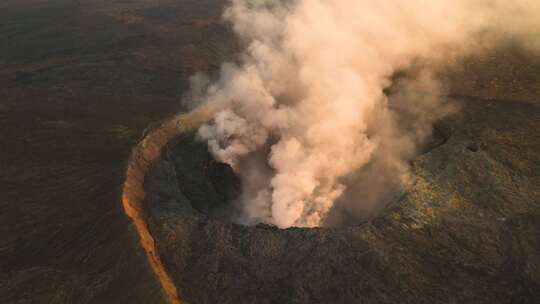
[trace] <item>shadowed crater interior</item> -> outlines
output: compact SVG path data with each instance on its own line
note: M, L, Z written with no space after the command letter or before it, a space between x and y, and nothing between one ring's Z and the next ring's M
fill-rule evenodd
M174 165L178 187L188 200L193 208L199 212L215 219L227 222L233 221L238 215L237 205L236 202L240 194L241 188L241 181L229 165L215 160L208 151L208 147L204 142L197 140L195 134L191 133L184 136L177 141L169 151L169 156Z

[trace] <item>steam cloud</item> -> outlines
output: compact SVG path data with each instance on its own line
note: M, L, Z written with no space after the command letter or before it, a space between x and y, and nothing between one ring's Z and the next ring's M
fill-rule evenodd
M399 0L376 1L358 0L305 0L289 1L267 0L233 0L224 15L246 47L238 64L223 64L219 81L210 84L203 78L194 78L193 94L217 111L212 122L200 128L199 137L208 143L210 150L217 159L230 164L242 179L242 222L249 224L261 222L274 224L282 228L294 226L312 227L328 224L330 211L339 203L347 212L358 213L371 210L388 196L388 190L407 182L409 161L431 135L433 123L455 109L444 100L440 85L432 74L431 63L445 60L449 57L473 51L475 45L495 42L501 29L526 41L531 28L538 28L540 9L539 1ZM407 78L395 81L395 72L413 70ZM391 86L392 95L383 93ZM531 42L528 47L539 47Z

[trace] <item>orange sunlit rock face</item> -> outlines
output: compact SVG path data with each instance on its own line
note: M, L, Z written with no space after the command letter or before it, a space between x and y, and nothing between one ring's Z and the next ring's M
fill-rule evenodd
M142 207L145 196L143 185L145 176L151 165L158 156L164 146L175 137L185 132L196 128L211 117L212 113L208 108L199 108L190 113L176 116L160 125L159 127L153 130L137 145L133 151L132 156L127 168L126 179L123 186L122 201L125 213L133 221L140 240L141 245L146 253L147 258L153 271L157 276L165 294L170 303L175 304L182 302L178 295L177 289L162 263L153 237L145 220L145 213Z

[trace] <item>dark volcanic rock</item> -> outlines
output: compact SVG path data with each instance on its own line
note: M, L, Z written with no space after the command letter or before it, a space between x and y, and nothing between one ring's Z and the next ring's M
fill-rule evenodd
M229 165L215 161L209 153L206 145L194 139L191 134L181 139L174 147L167 152L176 167L176 177L180 191L189 199L191 206L198 211L208 215L213 218L217 218L227 221L234 216L234 200L239 196L240 186L240 180L236 176Z
M535 103L471 99L455 100L462 108L461 113L441 123L439 127L443 140L413 162L414 177L403 199L388 206L370 223L342 229L280 229L265 225L246 227L217 220L208 215L209 204L220 203L219 192L206 183L213 178L204 175L201 165L208 162L204 146L185 139L171 145L146 180L147 205L150 225L162 257L179 290L181 297L191 303L535 303L540 299L540 218L538 205L540 200L540 139L540 109ZM193 193L197 192L208 199L205 211L201 212L201 198Z

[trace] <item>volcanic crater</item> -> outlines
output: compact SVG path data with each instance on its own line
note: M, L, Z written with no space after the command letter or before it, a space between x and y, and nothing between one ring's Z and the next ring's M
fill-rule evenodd
M242 178L236 174L230 165L216 160L211 154L207 145L201 140L197 138L196 132L190 132L180 136L167 146L167 158L174 168L178 188L185 197L193 209L212 220L216 220L226 223L234 223L248 225L241 220L242 207L239 202L242 189ZM419 154L428 153L447 142L450 136L449 126L443 121L435 125L430 139L420 149ZM354 217L343 223L323 225L335 228L359 225L371 220L377 214L371 213ZM401 199L404 193L402 189L394 188L389 196L393 198L384 203L380 203L383 207ZM471 149L475 144L471 143L467 149Z
M523 268L524 263L538 263L540 244L534 237L540 233L540 217L533 212L538 204L538 174L539 156L529 151L540 148L540 138L535 133L526 143L515 140L531 129L539 129L540 111L536 104L507 100L489 100L473 97L459 97L451 101L460 105L462 111L436 124L433 139L412 162L413 180L395 201L388 203L376 216L361 223L339 228L294 228L282 229L269 225L244 226L231 222L232 215L228 206L238 196L241 182L229 166L215 161L207 151L206 145L194 139L194 131L204 120L185 114L157 128L159 135L168 134L169 140L161 140L163 147L149 166L144 179L145 196L142 205L147 223L163 266L178 291L178 297L190 303L306 303L413 302L420 298L435 302L451 299L466 303L487 303L516 297L532 299L538 297L537 270ZM393 286L390 294L379 286ZM493 246L478 246L480 240ZM163 138L152 133L147 138ZM147 143L143 147L157 147ZM442 274L440 269L451 269ZM465 294L459 290L471 290Z

